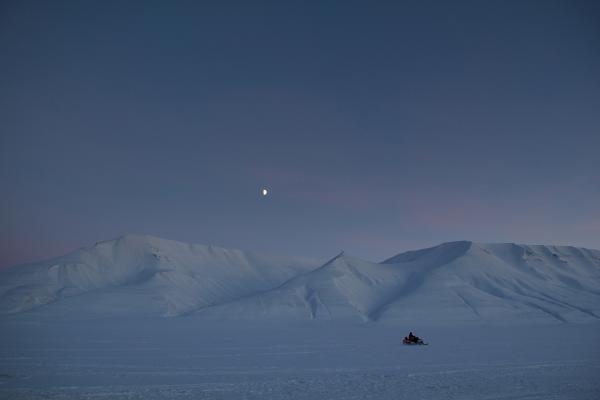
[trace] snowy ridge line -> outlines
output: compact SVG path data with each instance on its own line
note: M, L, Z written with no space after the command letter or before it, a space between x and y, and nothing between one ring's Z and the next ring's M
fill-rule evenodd
M447 256L443 263L436 259L428 260L418 268L412 271L402 289L393 295L370 313L369 319L376 320L384 313L387 308L392 306L394 302L401 300L405 296L409 295L416 290L426 282L427 275L431 273L437 268L465 255L470 248L472 244L471 242L464 242L460 241L441 245L437 247L446 246L456 246Z
M194 245L140 235L124 235L114 240L99 242L92 246L79 249L67 255L44 262L15 267L0 271L0 314L20 313L36 309L41 306L52 309L61 315L90 313L105 315L158 315L173 316L186 314L199 307L219 303L232 297L237 297L276 286L287 279L302 272L316 268L320 263L311 259L264 255L212 246ZM78 299L84 299L87 309L83 311Z
M233 303L238 301L242 301L254 297L259 297L273 291L280 289L286 285L293 281L325 267L333 262L344 254L344 251L341 251L340 253L316 269L303 272L296 276L290 278L274 288L261 291L243 296L235 299L224 301L218 305L226 305L229 303ZM206 308L211 306L200 307L185 314L186 315L201 311Z
M225 319L334 320L421 322L547 323L552 322L592 322L600 318L600 251L569 246L520 245L511 243L489 244L465 241L451 242L425 249L401 253L380 263L369 262L341 253L324 263L309 259L264 255L212 246L193 245L148 236L126 235L117 239L97 243L59 258L0 271L0 314L23 314L34 317L73 318L128 316L183 316Z
M380 264L370 263L344 255L336 258L317 270L290 280L280 287L261 295L233 301L208 311L212 315L231 315L241 318L245 315L268 315L274 318L295 318L332 319L354 318L365 321L392 320L407 322L423 321L530 323L565 322L590 322L598 319L600 297L594 288L600 286L600 252L591 250L585 252L573 247L515 245L511 244L486 244L467 242L454 242L419 251L400 254ZM306 302L306 292L318 301Z

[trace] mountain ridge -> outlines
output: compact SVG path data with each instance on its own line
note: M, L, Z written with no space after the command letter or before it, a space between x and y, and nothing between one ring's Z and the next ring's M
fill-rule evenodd
M215 246L184 243L147 235L126 234L114 239L95 243L58 258L0 271L0 314L21 314L62 317L81 315L118 316L187 316L227 318L316 319L348 319L370 322L382 320L461 321L535 320L560 322L600 320L600 257L600 251L572 246L555 246L457 241L397 254L379 263L362 260L343 252L324 263L305 258L265 255Z
M209 310L210 313L241 315L246 313L250 315L271 314L278 318L298 312L311 319L328 319L345 318L352 314L364 321L376 321L382 318L424 320L423 315L415 315L414 309L435 317L444 317L438 309L462 308L461 313L449 312L454 319L460 313L463 320L493 320L496 314L520 314L519 319L536 318L562 322L600 319L600 292L585 282L591 279L597 285L600 281L600 252L567 246L495 244L462 241L447 243L427 249L399 254L379 264L367 262L344 254L337 256L316 270L291 279L279 287L257 297L242 300L254 304L239 304L238 300L221 306L227 310ZM589 256L572 260L575 279L562 270L574 255ZM514 255L515 249L520 256L520 265ZM443 300L431 301L437 296ZM472 315L465 315L465 310Z

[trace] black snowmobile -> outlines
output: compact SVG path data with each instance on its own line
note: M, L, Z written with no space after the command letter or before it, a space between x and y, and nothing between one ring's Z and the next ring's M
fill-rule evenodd
M403 339L402 343L405 345L426 345L429 344L425 342L420 338L414 335L413 335L411 331L410 334Z

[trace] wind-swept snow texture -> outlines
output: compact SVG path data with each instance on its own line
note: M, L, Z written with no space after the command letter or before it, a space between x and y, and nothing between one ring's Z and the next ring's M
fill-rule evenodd
M265 256L208 246L192 245L143 236L128 235L116 240L101 243L52 261L14 268L0 273L0 311L5 314L24 312L53 316L184 315L223 319L319 319L435 323L478 322L503 323L588 322L600 320L600 251L573 247L505 244L484 244L464 241L443 244L432 248L402 253L381 263L364 261L342 253L321 266L312 260Z

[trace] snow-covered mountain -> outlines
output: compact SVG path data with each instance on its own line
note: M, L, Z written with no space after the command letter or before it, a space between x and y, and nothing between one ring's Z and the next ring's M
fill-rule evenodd
M342 253L320 266L315 260L258 255L209 246L191 245L145 236L127 235L115 240L103 242L51 261L16 267L0 272L0 311L5 314L25 312L47 316L98 315L155 315L172 316L192 314L197 317L232 319L344 319L369 321L444 322L500 322L597 321L600 317L600 251L573 247L459 242L446 243L435 247L400 254L380 263L368 262Z
M277 288L260 295L239 300L202 312L207 315L248 316L267 316L280 318L342 319L351 318L368 321L387 320L414 322L474 322L478 321L501 322L589 321L600 319L600 251L570 247L505 244L485 244L462 241L449 243L427 249L403 253L377 264L341 254L314 271L297 276Z
M30 310L57 315L158 315L173 316L186 314L198 309L270 289L300 273L311 270L318 266L318 262L308 259L262 255L217 247L182 243L149 236L135 235L125 235L117 239L98 243L53 260L10 268L0 272L0 313L4 314L24 312Z

